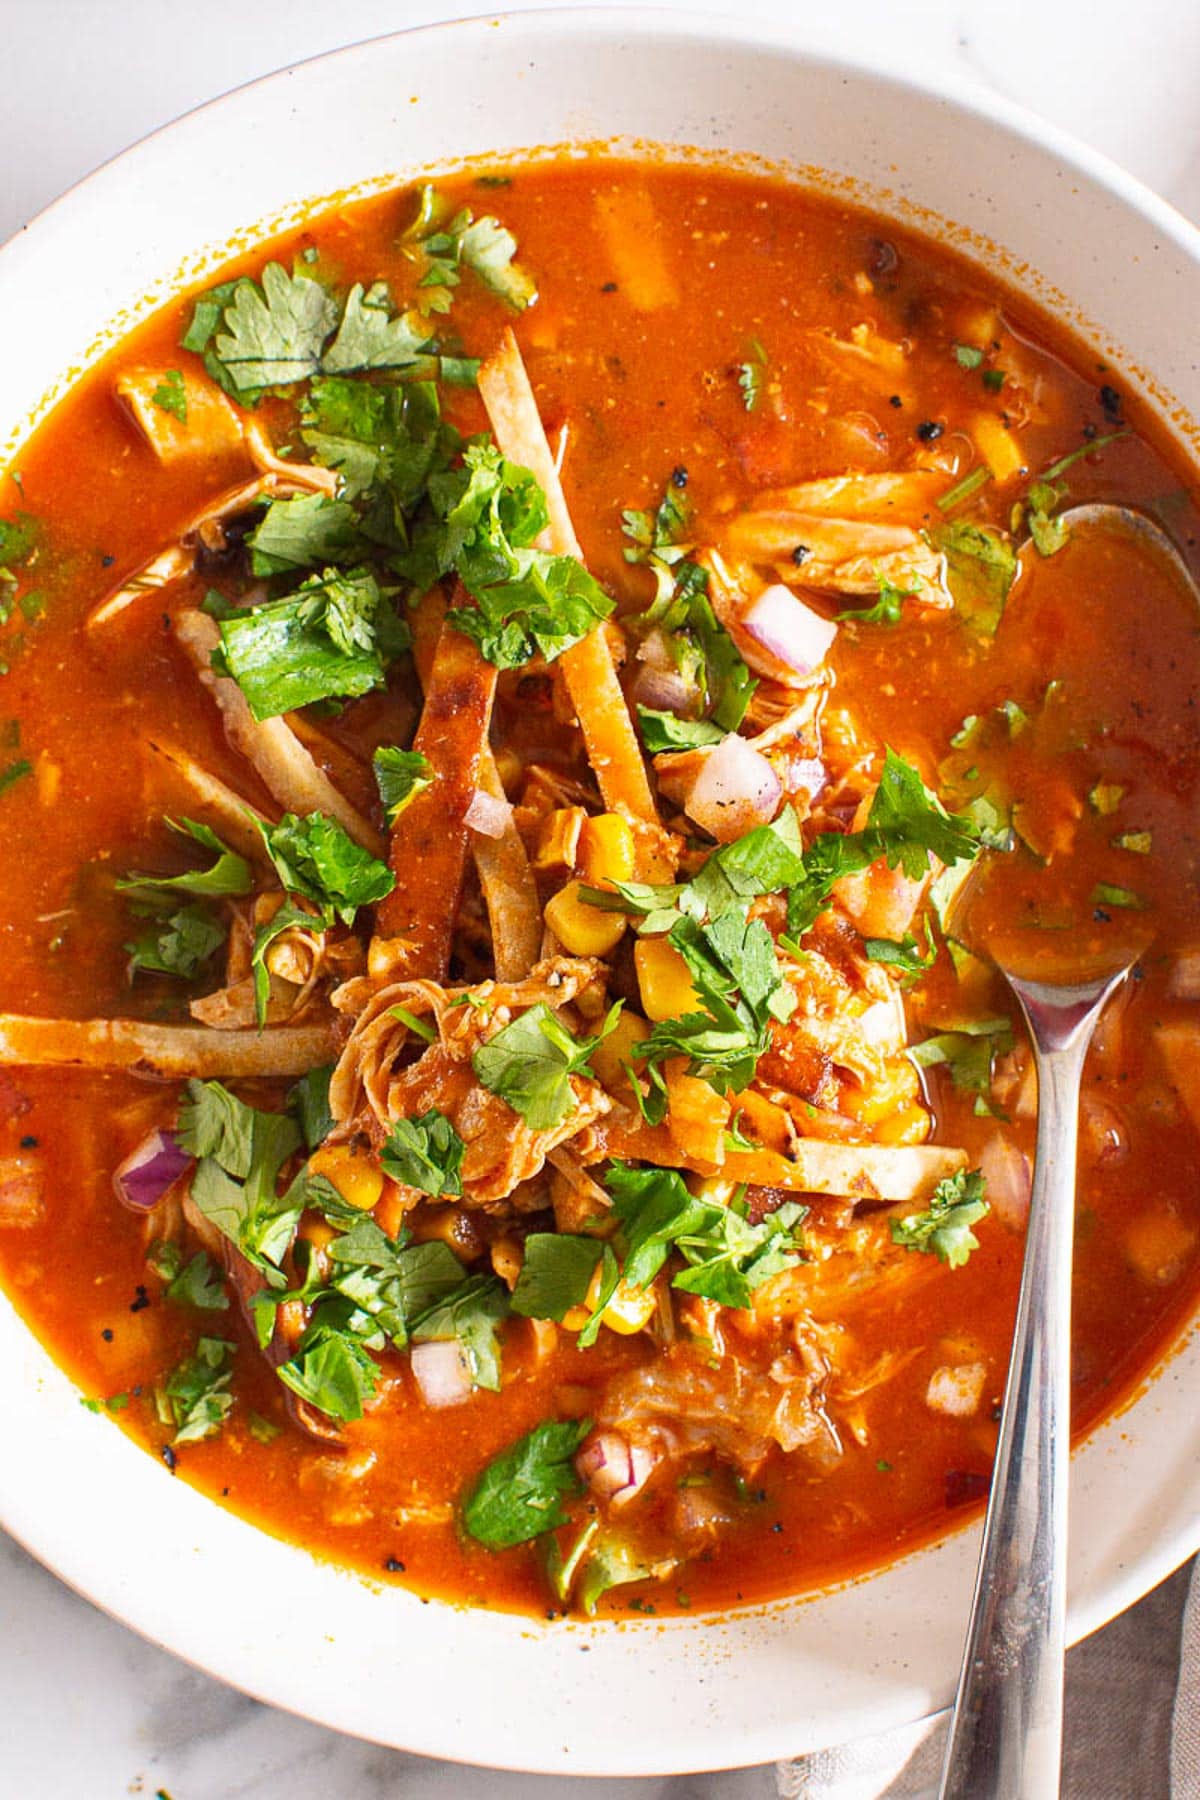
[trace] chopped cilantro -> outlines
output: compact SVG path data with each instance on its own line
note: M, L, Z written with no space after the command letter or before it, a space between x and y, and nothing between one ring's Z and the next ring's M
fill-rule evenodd
M0 795L20 780L32 774L32 764L28 759L20 758L12 761L0 769Z
M648 754L697 748L720 742L726 734L720 727L708 720L682 719L671 713L653 710L639 705L637 709L643 744Z
M1101 882L1094 887L1091 897L1093 903L1102 907L1109 906L1126 910L1146 910L1149 904L1147 900L1132 890L1115 884Z
M432 765L422 753L383 744L375 750L372 762L374 776L387 823L391 827L415 796L430 786L433 779Z
M991 1210L984 1196L984 1179L980 1171L962 1171L938 1183L927 1211L890 1219L892 1242L925 1254L934 1254L951 1268L961 1267L979 1245L971 1228Z
M604 1248L595 1238L556 1232L532 1233L524 1242L524 1261L511 1298L512 1311L523 1316L561 1321L568 1311L584 1302Z
M329 1093L333 1064L313 1068L300 1078L288 1093L287 1099L288 1107L297 1118L305 1145L310 1151L318 1147L332 1129L334 1123L329 1103Z
M177 821L167 818L164 823L181 837L189 837L216 858L210 867L186 872L172 877L133 873L116 881L116 890L147 902L156 898L182 896L197 898L239 897L248 894L254 885L250 863L230 849L208 825L186 818Z
M967 370L974 370L979 368L983 361L984 352L977 347L957 342L954 346L955 358L960 368Z
M238 395L256 395L266 388L289 385L314 375L320 367L321 348L337 320L337 303L321 284L299 273L290 276L279 263L269 263L262 272L261 284L245 278L231 285L217 315L223 328L211 335L212 353ZM208 322L208 313L200 315L199 307L183 344L190 349Z
M982 635L993 636L998 626L1018 568L1016 553L1006 534L992 526L961 521L934 526L927 534L929 541L945 558L946 582L957 611L967 624Z
M514 260L517 249L515 237L492 216L475 217L469 208L463 208L447 220L445 203L435 187L428 184L419 192L416 216L405 233L406 253L423 260L426 266L418 282L417 304L424 310L441 314L450 310L454 291L461 283L461 268L467 268L494 294L517 311L525 310L538 297L535 283Z
M450 1120L436 1108L419 1117L398 1119L392 1122L389 1136L381 1152L382 1168L392 1179L432 1196L461 1194L461 1167L466 1146Z
M152 391L151 398L153 404L163 411L174 416L181 423L186 424L188 414L186 392L181 371L176 368L166 372L161 383Z
M236 611L220 621L219 665L238 683L256 719L263 721L327 698L356 698L385 684L385 659L403 652L411 641L407 625L395 615L389 598L366 567L341 572L329 566L321 574L308 577L291 597Z
M155 1391L156 1410L161 1423L173 1429L172 1448L197 1442L219 1433L233 1404L230 1388L235 1343L201 1336L191 1357L184 1359Z
M500 1390L499 1326L509 1309L508 1295L502 1283L493 1275L476 1274L468 1276L447 1294L413 1320L410 1329L414 1341L457 1340L474 1385L496 1393Z
M613 1213L620 1223L618 1247L624 1254L623 1277L628 1284L643 1288L655 1279L671 1250L679 1252L689 1266L674 1276L672 1286L738 1309L749 1308L754 1290L774 1275L795 1264L802 1252L799 1228L808 1209L790 1201L751 1226L739 1201L726 1205L692 1196L678 1171L654 1168L639 1169L617 1161L611 1165L603 1183L613 1198Z
M391 892L396 879L386 865L354 841L336 820L318 812L301 817L288 813L275 826L259 826L265 848L286 891L301 895L319 908L325 924L331 924L335 917L350 926L360 906L377 902Z
M986 1097L990 1091L994 1058L1013 1049L1012 1023L1004 1017L969 1021L931 1035L911 1049L910 1056L921 1069L945 1066L957 1091L976 1094L975 1111L981 1115L991 1114L992 1108Z
M554 1130L569 1116L574 1104L569 1076L588 1073L588 1060L599 1042L614 1027L620 1004L611 1011L598 1036L577 1041L550 1009L541 1001L504 1026L474 1052L471 1064L482 1085L508 1103L536 1131Z
M319 493L272 500L259 524L247 539L251 552L252 573L261 576L297 571L346 560L355 554L354 513L348 501Z
M652 1572L630 1543L610 1532L601 1532L589 1545L577 1588L577 1603L589 1617L594 1615L601 1597L616 1587L623 1586L648 1578Z
M508 1548L531 1540L566 1523L562 1499L579 1494L583 1485L574 1467L574 1457L590 1429L590 1420L543 1422L492 1461L481 1474L464 1500L462 1514L465 1529L478 1541L493 1549Z
M230 1304L220 1276L203 1250L196 1252L186 1264L180 1247L171 1240L152 1244L147 1253L147 1262L165 1284L165 1297L170 1302L203 1310L226 1310Z
M901 622L904 610L904 600L918 596L920 586L901 589L877 571L878 598L872 606L866 609L849 609L837 614L838 620L848 620L866 624L881 624L887 626L895 626Z

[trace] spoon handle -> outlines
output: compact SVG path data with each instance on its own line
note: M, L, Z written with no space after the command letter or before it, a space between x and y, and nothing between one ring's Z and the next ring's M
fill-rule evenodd
M997 1452L971 1615L940 1791L941 1800L1050 1800L1059 1793L1065 1617L1066 1512L1070 1426L1070 1300L1079 1093L1084 1057L1100 1008L1110 989L1073 1009L1049 1002L1036 985L1013 982L1033 1033L1038 1080L1038 1132L1025 1258Z

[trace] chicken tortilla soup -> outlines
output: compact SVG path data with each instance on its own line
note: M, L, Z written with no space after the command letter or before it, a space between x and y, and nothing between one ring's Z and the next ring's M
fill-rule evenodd
M271 1531L422 1594L551 1615L713 1608L790 1594L875 1566L970 1515L987 1493L1022 1254L1037 1101L1026 1033L985 952L1001 933L1046 969L1140 936L1140 963L1102 1022L1085 1074L1074 1305L1074 1426L1082 1432L1127 1396L1188 1317L1200 1263L1200 618L1163 539L1078 509L1119 500L1198 563L1192 477L1116 372L1024 300L893 223L766 176L696 165L580 158L483 168L324 212L163 309L87 372L0 479L0 1276L15 1305L84 1389L99 1432L117 1423L166 1466Z

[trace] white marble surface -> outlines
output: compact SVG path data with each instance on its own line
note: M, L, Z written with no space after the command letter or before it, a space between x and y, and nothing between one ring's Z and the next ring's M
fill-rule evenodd
M776 1790L769 1769L656 1782L545 1780L452 1768L368 1746L266 1709L151 1647L82 1602L0 1535L0 1800L108 1800L165 1790L176 1800L311 1800L338 1793L350 1800L519 1800L652 1800L764 1800ZM469 0L91 0L0 0L0 241L88 170L178 113L258 74L334 47L411 24L483 9ZM739 0L737 12L776 21L811 13L811 33L833 50L864 43L899 67L947 70L1019 100L1112 154L1191 216L1200 218L1200 8L1191 0L1002 0L847 0L820 10L809 0ZM1142 1791L1132 1769L1109 1790L1113 1800ZM80 1530L86 1530L86 1498L81 1494ZM1090 1784L1087 1800L1109 1800Z

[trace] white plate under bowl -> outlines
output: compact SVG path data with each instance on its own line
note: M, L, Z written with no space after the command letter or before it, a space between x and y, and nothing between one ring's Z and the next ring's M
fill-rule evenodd
M238 246L298 217L314 199L400 177L418 167L572 141L644 140L761 157L828 174L825 185L935 232L1082 324L1094 343L1155 391L1183 437L1200 407L1194 340L1200 305L1200 238L1177 215L1101 158L1001 102L806 53L802 27L781 36L739 23L651 12L598 10L520 15L415 31L334 54L252 85L158 133L80 185L0 252L0 343L21 349L0 359L0 464L93 352ZM952 1689L978 1542L974 1530L823 1598L721 1618L555 1626L419 1601L400 1589L380 1590L257 1531L189 1488L78 1402L80 1397L3 1299L0 1303L0 1521L66 1581L139 1631L253 1694L352 1733L444 1757L537 1771L664 1773L753 1763L867 1735L944 1705ZM1200 1344L1193 1336L1132 1408L1098 1432L1074 1460L1071 1502L1071 1631L1080 1636L1137 1598L1197 1546L1200 1444L1194 1399Z

